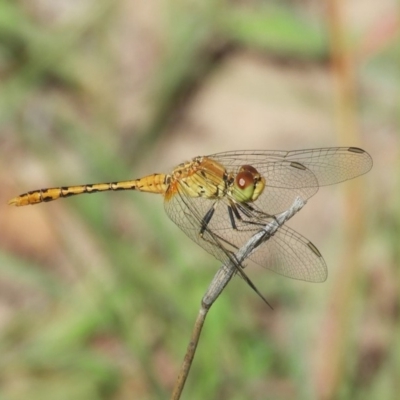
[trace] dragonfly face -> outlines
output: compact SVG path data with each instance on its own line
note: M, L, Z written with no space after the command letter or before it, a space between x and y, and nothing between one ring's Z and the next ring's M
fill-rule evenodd
M259 173L253 166L249 165L244 165L240 167L239 171L236 175L233 180L233 187L231 190L231 195L236 201L241 202L252 202L257 200L264 190L265 186L265 178L259 174Z

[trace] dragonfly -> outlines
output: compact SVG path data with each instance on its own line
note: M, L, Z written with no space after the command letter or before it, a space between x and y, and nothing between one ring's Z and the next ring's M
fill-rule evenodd
M163 195L165 210L170 219L191 239L223 263L235 261L235 253L258 231L280 213L288 209L298 196L305 202L317 193L320 187L352 179L368 172L372 167L372 157L365 151L356 147L329 147L291 151L271 150L257 150L229 151L206 156L198 156L187 162L181 163L168 174L158 173L132 180L58 187L29 191L10 200L8 204L18 206L31 205L81 194L88 194L106 191L133 190ZM243 261L238 262L237 269L241 271L249 264L254 263L289 278L313 282L324 282L327 277L327 266L320 252L313 243L286 225L282 226Z

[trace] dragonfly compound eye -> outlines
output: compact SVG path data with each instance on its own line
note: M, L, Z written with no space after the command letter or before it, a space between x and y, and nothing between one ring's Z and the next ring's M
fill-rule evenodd
M254 190L254 183L253 174L248 171L242 171L237 174L235 180L234 187L235 189L233 193L235 200L244 202L251 201L253 196Z
M239 173L243 171L247 171L251 173L254 176L259 176L259 171L258 173L257 169L250 165L242 165L239 170Z
M235 200L242 202L247 202L253 200L253 196L255 189L255 184L254 177L252 173L248 171L240 171L236 176L234 184L234 192L233 192Z
M256 200L260 196L263 191L265 187L265 180L253 166L249 165L244 165L240 167L240 168L238 173L235 178L234 185L234 190L233 195L236 200L242 202L251 202Z

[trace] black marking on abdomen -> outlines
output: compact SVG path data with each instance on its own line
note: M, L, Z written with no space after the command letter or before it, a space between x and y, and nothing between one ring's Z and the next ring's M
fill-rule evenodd
M111 184L110 182L109 188L114 191L117 191L124 190L124 188L119 186L118 187L118 182L112 182Z
M95 187L91 184L87 185L85 185L84 191L88 193L94 193L99 192L99 189L93 188Z

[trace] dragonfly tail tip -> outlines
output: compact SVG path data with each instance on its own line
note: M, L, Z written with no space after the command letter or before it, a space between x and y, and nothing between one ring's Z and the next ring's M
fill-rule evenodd
M8 201L8 205L13 206L19 206L20 204L19 205L19 201L18 197L15 197Z

